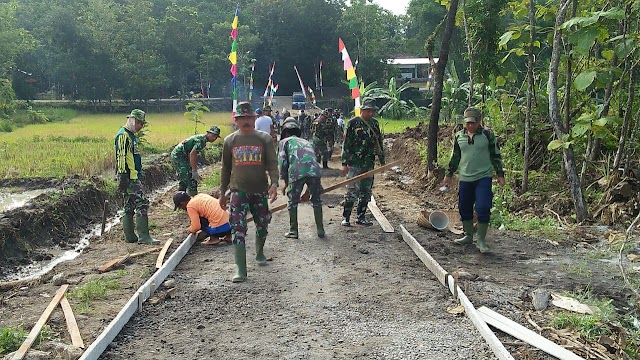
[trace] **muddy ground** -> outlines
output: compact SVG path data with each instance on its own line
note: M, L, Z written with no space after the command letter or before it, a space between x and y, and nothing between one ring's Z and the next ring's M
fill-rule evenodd
M493 357L466 318L449 314L447 310L458 305L413 254L398 234L383 234L379 227L346 229L339 226L340 191L326 196L325 216L328 235L326 241L313 237L311 212L307 205L302 207L300 220L304 235L297 241L282 238L288 223L286 212L275 213L267 248L273 260L265 267L249 266L249 280L242 284L231 284L234 265L230 246L195 246L171 277L177 281L177 298L145 307L142 314L136 315L103 357L107 359L136 358L142 359L259 357L264 358L381 358L476 359ZM437 232L419 227L414 223L420 210L455 209L455 191L439 194L425 179L418 154L410 145L413 140L404 138L388 141L393 157L405 159L403 172L389 171L376 178L375 195L378 205L396 228L402 223L448 272L463 271L471 274L461 285L476 307L486 306L530 328L527 316L544 328L556 311L532 312L530 293L535 288L579 292L589 289L595 294L609 298L622 307L628 298L613 259L597 259L590 255L591 247L604 242L608 234L587 228L561 236L564 240L556 242L508 231L490 230L491 255L481 255L472 247L458 247L451 242L456 236L448 232ZM0 292L0 327L22 324L27 328L33 325L57 288L50 283L51 275L62 273L72 289L93 279L116 277L123 287L111 292L107 299L93 301L86 313L76 315L86 344L95 338L154 269L155 255L135 259L118 272L98 274L95 269L117 256L147 247L123 243L120 226L116 227L99 239L95 239L79 258L60 265L40 282ZM170 190L151 206L152 234L161 240L186 238L186 214L172 212ZM516 359L546 359L547 355L504 334L497 332ZM60 338L70 344L62 312L55 311L49 323ZM323 181L327 184L339 181L337 170L328 171ZM75 310L79 309L79 301L70 299ZM249 244L248 258L254 253ZM340 166L334 158L332 168Z

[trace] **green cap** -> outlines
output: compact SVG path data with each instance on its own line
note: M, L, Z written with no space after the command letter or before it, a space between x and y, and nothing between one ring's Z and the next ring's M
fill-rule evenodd
M251 105L251 103L247 102L240 102L239 104L238 102L236 109L236 113L233 118L248 117L256 116L256 115L253 111Z
M371 98L364 98L361 106L361 110L365 110L369 109L378 110L378 107L376 106L375 99Z
M147 122L145 118L146 113L143 111L139 109L133 109L128 117L130 118L132 117L141 122L146 124Z
M474 107L470 107L465 110L464 115L464 122L467 123L474 123L480 120L481 116L481 111L478 109Z
M219 136L221 132L220 128L214 125L208 130L206 131L209 133L213 133L211 134L217 135Z

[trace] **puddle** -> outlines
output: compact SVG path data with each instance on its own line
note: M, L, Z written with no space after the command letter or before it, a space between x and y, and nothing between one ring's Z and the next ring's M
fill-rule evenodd
M99 238L102 226L100 223L89 228L89 232L80 238L73 250L68 250L64 251L59 249L51 248L48 249L49 253L54 256L51 260L39 262L35 262L29 265L20 267L13 273L2 278L3 281L24 280L36 279L49 272L56 266L61 263L72 260L79 256L82 252L90 243L91 239ZM112 227L120 222L123 213L120 209L115 216L107 219L105 229L105 233L109 231ZM176 184L172 184L157 190L149 195L149 200L154 201L160 195L170 190Z
M44 193L55 191L55 188L50 188L46 189L40 189L24 191L19 193L0 192L0 213L1 213L24 206L32 199Z

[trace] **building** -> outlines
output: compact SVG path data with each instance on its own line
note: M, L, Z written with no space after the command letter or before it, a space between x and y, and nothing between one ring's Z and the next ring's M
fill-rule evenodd
M396 58L396 59L387 59L388 64L397 66L400 71L400 83L408 81L412 83L412 86L417 88L422 91L432 90L433 74L430 63L429 58ZM437 64L438 58L433 59Z

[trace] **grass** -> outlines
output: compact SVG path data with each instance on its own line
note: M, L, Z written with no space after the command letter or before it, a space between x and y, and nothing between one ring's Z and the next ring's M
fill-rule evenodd
M125 270L117 270L114 274L107 277L90 281L67 293L69 298L78 302L77 308L79 313L90 313L94 310L91 305L93 301L98 300L106 299L110 291L120 289L121 287L119 280L126 272Z
M415 127L421 121L415 120L393 120L381 118L377 118L380 125L381 130L383 134L389 134L402 133L408 127Z
M0 328L0 355L13 352L17 350L28 336L28 332L25 331L22 324L11 327ZM53 333L51 329L48 325L44 325L37 337L35 343L36 345L42 342L53 338Z
M71 174L86 175L99 175L115 167L114 160L114 135L125 122L125 115L94 115L82 114L68 121L29 125L15 130L9 133L0 133L0 177L20 178L25 177L60 177ZM178 143L194 133L193 123L186 119L182 113L148 114L149 125L144 127L145 141L141 149L143 154L166 152ZM222 127L222 138L231 132L231 121L228 113L204 113L203 120L206 125L199 124L197 133L204 133L212 124Z

